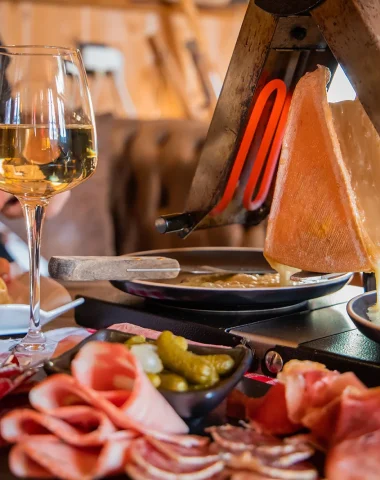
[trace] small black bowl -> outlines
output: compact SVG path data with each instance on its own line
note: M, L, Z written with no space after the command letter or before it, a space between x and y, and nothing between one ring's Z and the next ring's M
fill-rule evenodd
M250 368L253 358L253 352L243 344L233 348L193 345L189 344L189 351L199 354L205 355L216 354L229 354L235 360L235 368L229 376L222 379L216 386L200 390L185 392L175 392L163 389L158 389L174 409L182 418L186 419L203 417L218 406L241 379ZM133 335L110 329L101 330L86 338L75 347L56 358L49 360L44 363L44 368L47 374L62 373L71 374L70 369L71 363L75 356L82 346L91 341L104 341L114 343L123 343Z
M350 317L360 332L364 334L367 337L376 342L380 343L380 322L377 324L373 323L369 318L367 314L368 308L376 303L377 297L376 291L371 291L366 293L365 293L358 296L349 301L347 305L347 312Z

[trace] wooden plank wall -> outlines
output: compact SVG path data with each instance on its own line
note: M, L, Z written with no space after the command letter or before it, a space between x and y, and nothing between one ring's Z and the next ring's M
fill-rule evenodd
M186 113L170 81L159 74L154 57L147 41L147 33L154 29L158 31L179 66L186 91L192 102L201 105L203 101L201 89L190 55L185 46L186 42L192 38L192 32L183 14L169 5L144 6L121 9L94 8L86 6L62 6L55 4L13 1L0 1L0 37L5 44L43 44L72 46L79 42L103 42L119 48L124 52L126 64L125 68L126 82L140 118L185 117ZM246 8L244 4L226 8L201 10L201 25L213 66L222 78L224 77ZM123 115L108 86L106 80L97 108L98 113L112 111L120 116ZM200 112L199 118L207 114Z

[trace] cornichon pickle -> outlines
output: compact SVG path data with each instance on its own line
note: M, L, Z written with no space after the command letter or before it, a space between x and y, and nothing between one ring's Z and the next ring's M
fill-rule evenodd
M188 390L188 384L185 378L176 374L170 373L162 373L158 376L160 376L160 380L161 382L160 387L165 389L179 392L183 392Z
M202 358L206 359L208 361L215 367L216 371L219 375L225 375L229 373L233 368L235 364L234 360L233 359L230 355L226 354L217 354L213 355L202 355Z
M164 365L164 367L184 377L193 384L213 384L217 382L219 378L214 366L209 362L200 356L188 351L184 351L175 341L176 337L172 332L164 331L157 340L158 353Z
M136 335L131 337L125 342L125 345L130 346L135 345L142 344L146 342L146 338L144 336L140 335Z
M147 374L147 375L152 384L157 388L161 385L161 379L159 375L158 374L148 373Z
M187 340L183 337L179 336L175 336L175 341L176 343L182 350L186 351L188 349L188 345Z

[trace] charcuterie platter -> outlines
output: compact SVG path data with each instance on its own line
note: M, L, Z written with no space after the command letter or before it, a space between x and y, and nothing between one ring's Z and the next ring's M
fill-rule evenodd
M50 375L34 386L29 394L30 409L17 408L5 414L0 420L0 431L4 440L14 446L2 450L2 480L12 480L20 476L77 480L101 478L127 478L131 480L171 478L176 479L230 480L238 478L302 480L339 479L348 469L352 475L344 478L351 480L364 471L369 479L372 466L364 461L368 451L373 454L378 447L380 427L374 406L371 411L373 421L367 422L369 400L376 403L379 393L378 388L368 389L352 372L341 374L314 362L293 360L286 364L276 380L271 381L271 387L245 378L241 389L231 391L223 407L203 421L202 429L195 434L148 377L144 361L137 360L132 347L145 344L136 341L150 332L138 329L135 335L112 331L107 334L101 331L45 365ZM217 352L228 355L238 348L196 347L189 342L190 354ZM150 331L152 338L145 337L147 345L156 346L160 354L160 339L165 333ZM175 336L171 339L181 345L183 340ZM13 473L8 473L6 455ZM185 396L188 392L175 392ZM251 388L244 388L248 382Z

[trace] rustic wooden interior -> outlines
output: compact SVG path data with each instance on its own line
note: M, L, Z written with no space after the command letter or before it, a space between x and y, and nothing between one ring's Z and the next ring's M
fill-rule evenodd
M59 217L46 221L42 252L47 258L53 255L96 255L129 253L138 250L170 247L219 245L224 246L263 246L264 226L247 230L239 225L195 233L185 243L175 235L162 236L155 231L154 220L159 214L182 211L216 100L215 95L205 96L209 72L222 83L246 8L245 4L228 5L222 0L195 5L191 0L181 0L175 3L147 2L66 0L0 1L0 37L4 44L43 44L73 46L86 42L103 43L121 50L125 58L125 79L137 114L127 116L115 98L110 78L104 78L95 107L99 142L99 164L96 174L89 180L72 191L71 199ZM23 219L13 220L1 219L25 240L25 229ZM189 42L197 44L199 61L195 64L188 46ZM90 78L90 89L94 87L94 79ZM203 85L200 79L200 72L205 80Z

